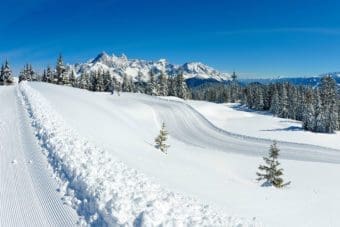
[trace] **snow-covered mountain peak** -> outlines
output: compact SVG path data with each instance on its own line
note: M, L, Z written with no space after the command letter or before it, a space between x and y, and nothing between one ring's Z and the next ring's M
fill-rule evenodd
M203 79L211 79L209 78L215 79L219 81L224 80L229 80L230 76L228 74L219 72L211 67L204 64L200 62L189 62L191 63L186 63L181 67L185 75L186 74L193 74L194 76L195 77Z
M182 65L176 65L168 63L166 59L161 59L157 61L149 61L137 59L128 59L125 54L118 56L114 54L110 55L103 51L94 58L86 63L75 64L73 67L78 75L82 73L90 73L96 71L109 71L111 75L115 77L119 80L125 75L131 76L134 80L138 75L138 74L142 74L142 77L145 81L149 79L149 72L151 71L157 75L164 73L170 76L177 76L180 72L184 74L185 79L197 78L198 79L214 79L218 81L223 81L231 79L228 74L220 72L200 62L194 62L186 63Z
M96 58L95 57L93 61L92 59L92 63L94 64L98 62L105 63L103 62L107 62L111 60L111 57L104 51L102 52L99 54L98 54Z

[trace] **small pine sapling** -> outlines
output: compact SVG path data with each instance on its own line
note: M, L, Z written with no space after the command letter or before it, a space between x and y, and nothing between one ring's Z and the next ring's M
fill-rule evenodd
M274 143L270 146L269 153L269 157L263 157L263 161L264 160L266 164L264 165L260 165L259 168L260 172L257 172L258 179L256 180L260 181L265 180L263 186L272 186L272 185L277 188L281 188L286 186L290 184L290 182L284 183L284 182L281 176L283 175L283 169L279 167L280 163L278 161L279 151L280 151L277 145L276 141L274 141Z
M159 135L155 138L155 143L156 143L155 147L158 149L160 149L163 153L167 154L167 150L170 146L165 143L167 141L167 137L168 133L165 128L165 123L163 122Z

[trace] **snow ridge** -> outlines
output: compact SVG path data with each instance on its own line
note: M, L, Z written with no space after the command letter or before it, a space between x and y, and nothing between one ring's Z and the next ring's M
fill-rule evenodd
M72 130L67 127L60 115L55 112L46 99L28 85L27 82L23 82L18 86L40 143L47 151L49 161L64 186L61 189L68 201L84 219L85 223L81 224L117 226L156 226L160 225L169 226L261 226L255 218L250 220L242 218L230 217L215 212L208 206L201 204L197 201L169 191L150 181L142 174L120 162L109 157L104 150L94 146L79 136Z

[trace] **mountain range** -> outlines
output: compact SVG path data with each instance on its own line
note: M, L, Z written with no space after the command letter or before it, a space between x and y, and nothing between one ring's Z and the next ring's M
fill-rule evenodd
M171 76L175 76L182 72L187 83L191 88L206 83L228 83L231 79L230 74L221 72L200 62L190 62L179 65L169 63L166 59L161 59L157 61L153 61L137 59L128 59L126 55L123 54L119 56L113 55L115 54L110 55L105 52L102 52L92 59L91 59L84 63L79 63L72 65L68 65L69 72L73 71L78 76L83 73L89 73L99 71L105 72L109 71L111 75L118 80L122 79L124 75L130 76L135 82L140 74L142 81L149 81L149 72L152 71L157 77L161 72ZM248 84L254 82L258 82L263 84L267 84L277 82L289 82L298 85L318 86L322 77L326 75L332 76L336 81L339 87L340 85L340 72L334 72L312 77L290 77L274 78L256 79L258 78L250 79L237 79L242 84Z
M83 73L89 73L97 71L101 71L104 72L109 71L112 76L119 80L125 75L132 77L135 82L140 74L142 81L149 81L149 72L152 71L155 75L159 75L162 72L170 76L175 76L182 72L186 80L190 79L205 80L213 80L217 82L222 82L230 80L229 74L220 72L200 62L195 62L185 63L182 65L177 65L169 63L164 58L157 61L151 61L136 59L128 59L126 55L117 56L113 54L111 55L103 52L93 59L91 59L85 63L80 63L72 65L68 65L69 71L74 70L75 74L78 76Z

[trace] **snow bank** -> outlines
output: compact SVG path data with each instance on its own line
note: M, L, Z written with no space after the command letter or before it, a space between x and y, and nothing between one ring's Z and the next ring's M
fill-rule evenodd
M29 113L38 138L42 146L46 149L49 161L62 183L62 191L69 202L85 220L87 224L95 225L149 226L163 225L170 226L259 226L258 220L228 217L215 211L209 207L201 204L197 201L169 191L151 182L143 175L107 155L105 151L92 145L87 141L81 138L64 123L62 119L42 96L24 81L19 87L25 105Z

